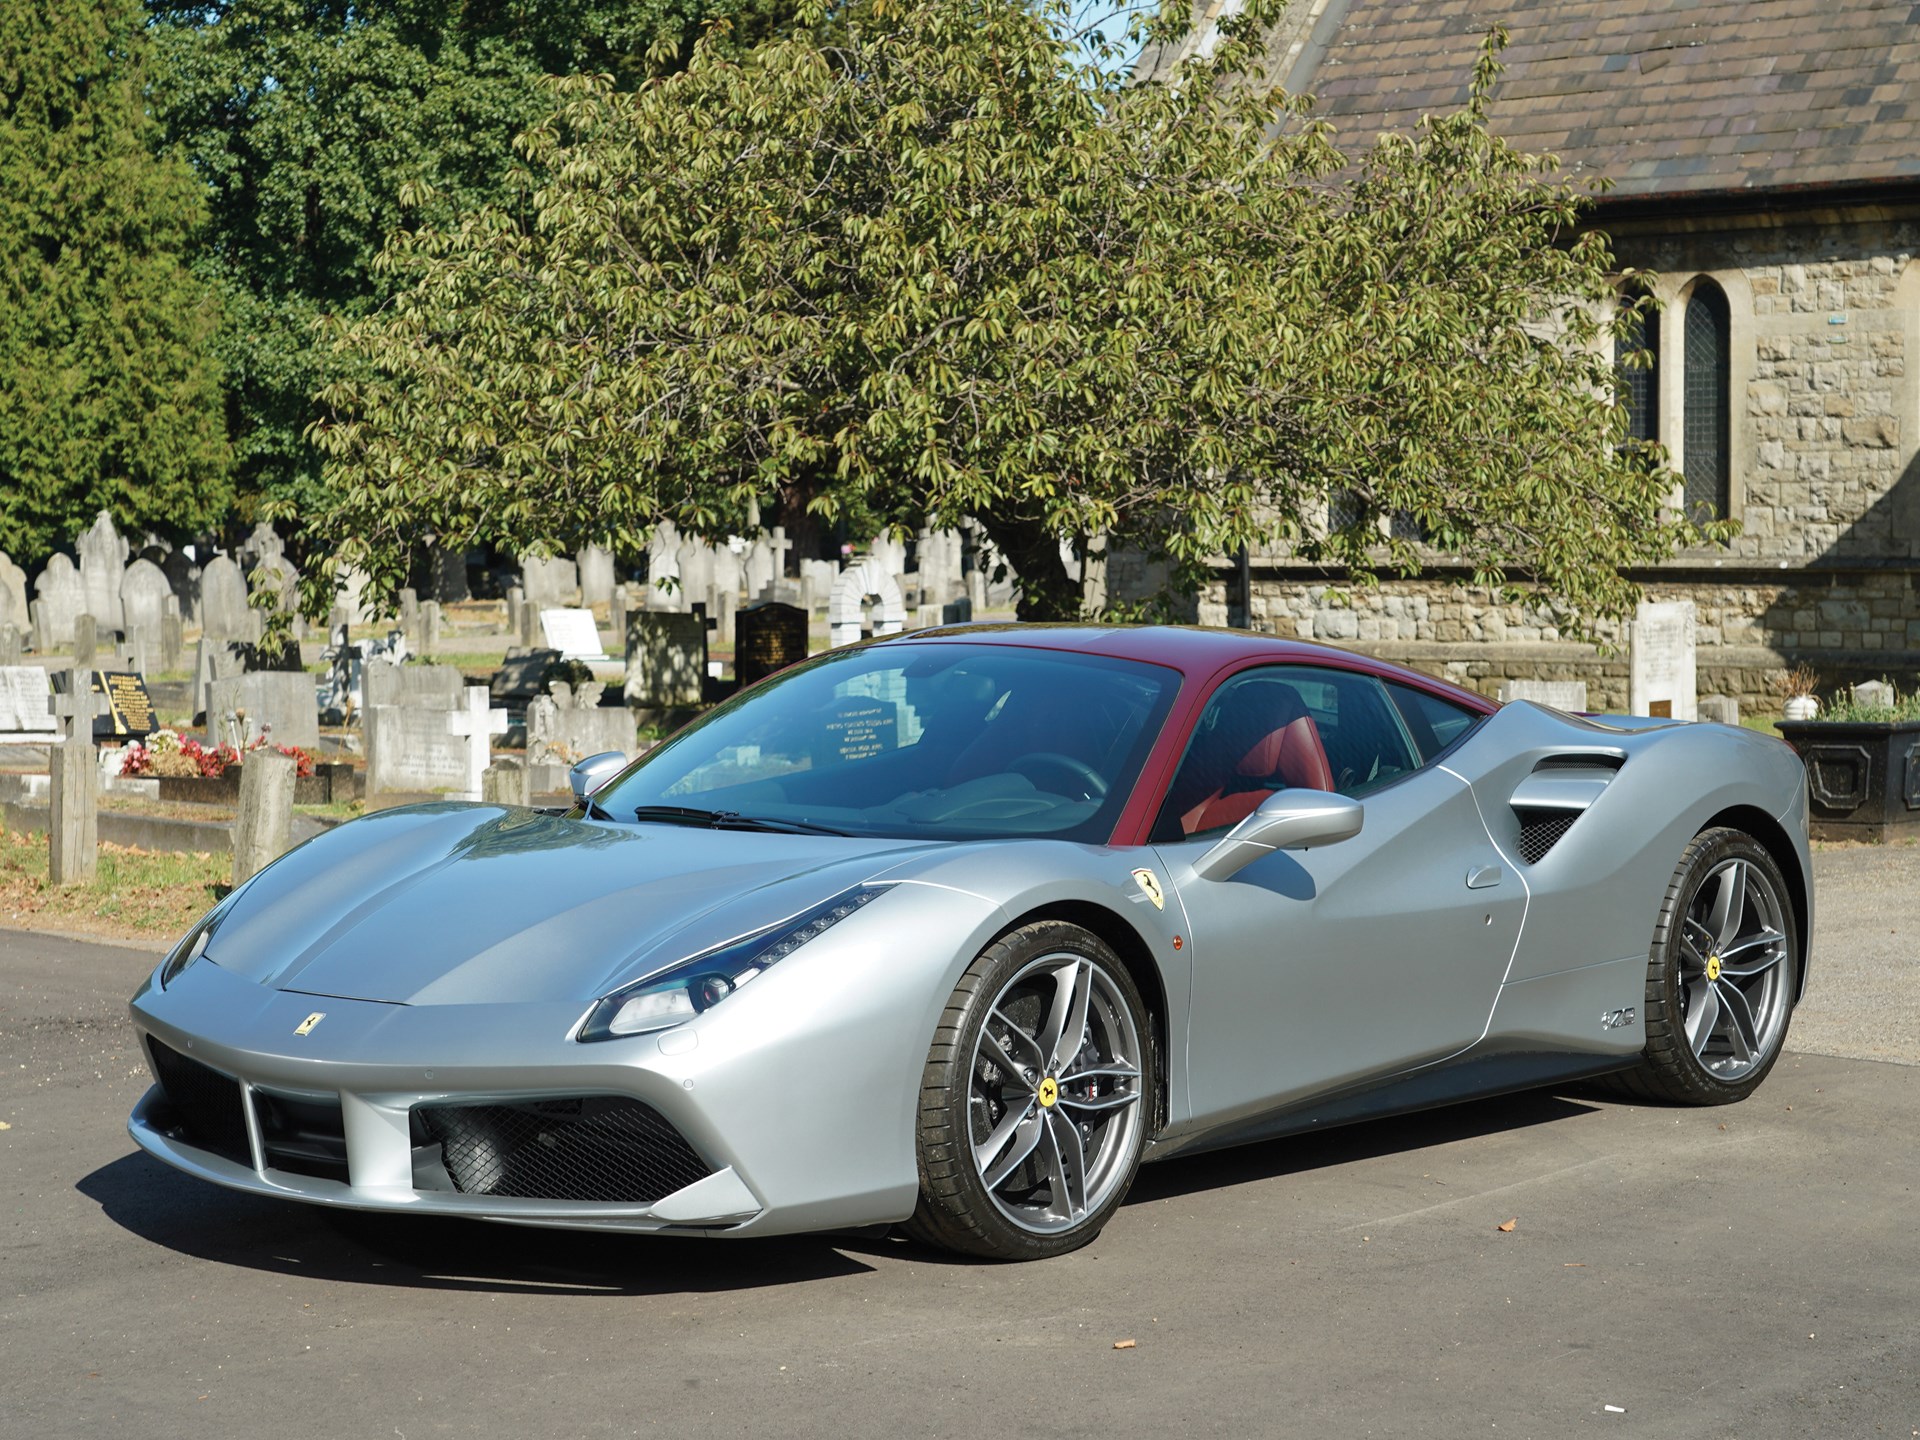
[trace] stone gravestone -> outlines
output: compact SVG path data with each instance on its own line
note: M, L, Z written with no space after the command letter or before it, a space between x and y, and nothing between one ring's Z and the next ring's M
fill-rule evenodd
M1861 706L1890 707L1896 703L1897 694L1892 684L1877 680L1870 680L1851 686L1851 697L1854 703Z
M270 744L297 746L311 750L319 745L318 708L314 677L301 671L256 671L210 682L206 727L216 738L227 739L223 727L229 714L243 717L246 740L267 732Z
M605 687L596 681L574 686L555 681L549 695L537 697L527 707L527 753L530 764L571 764L592 755L614 750L631 757L635 750L635 722L631 712L623 706L604 706L599 702Z
M690 598L682 585L679 565L680 539L676 526L670 520L660 524L648 540L648 573L645 609L664 612L683 612L687 610Z
M233 883L237 887L289 848L298 766L295 758L264 749L251 754L241 767L240 790L232 843Z
M0 666L0 742L19 743L42 743L59 736L59 728L49 704L50 694L47 672L38 666L13 665Z
M740 612L737 616L734 669L740 684L748 685L806 658L809 652L809 614L802 608L777 602L756 606Z
M460 671L452 666L408 664L398 665L374 660L366 664L362 674L362 707L401 705L417 708L452 710L460 706L465 685Z
M1740 723L1739 703L1736 697L1720 696L1702 696L1697 700L1698 720L1719 723L1738 727Z
M0 624L0 666L18 666L21 660L23 649L23 637L18 627L11 623Z
M234 640L251 643L259 638L259 618L249 606L247 585L238 565L228 556L216 556L202 569L198 607L203 636L212 640Z
M73 649L75 667L81 669L90 669L95 665L98 642L98 629L96 617L89 613L84 612L75 618Z
M948 602L941 607L941 624L946 625L972 624L973 616L973 606L969 597L963 595L958 598Z
M838 577L828 609L831 645L838 646L860 640L866 625L864 612L869 598L873 601L872 634L876 636L898 633L906 627L906 613L901 590L893 574L883 569L877 559L869 558L847 569Z
M368 794L429 791L465 791L468 783L469 744L465 738L453 734L448 726L453 713L442 709L416 709L404 706L375 706L364 711L364 741L367 760L365 785Z
M559 650L565 659L608 660L594 617L589 611L578 609L548 609L541 612L541 621L548 647Z
M86 609L85 594L80 575L69 558L61 553L54 553L35 583L36 599L33 610L36 649L43 654L72 643L75 618Z
M496 760L482 774L480 799L487 803L524 807L530 803L529 772L527 766L511 758Z
M540 559L529 555L520 557L523 587L527 600L535 610L572 604L578 591L577 571L573 562L565 559Z
M202 638L196 645L193 709L195 716L208 714L211 685L216 681L240 675L246 668L244 644L236 642Z
M92 720L105 700L84 685L78 692L56 696L52 707L64 738L50 749L49 882L57 887L84 881L93 876L97 865L97 811L99 778L97 752L91 736Z
M1503 681L1499 691L1499 699L1503 702L1525 700L1570 713L1583 713L1589 711L1587 682L1581 681L1545 681L1520 679Z
M490 708L487 686L466 686L464 704L450 713L447 722L451 734L465 742L466 780L464 792L468 798L478 800L483 794L483 776L491 760L491 736L505 733L508 727L508 716L506 710Z
M4 552L0 550L0 625L10 625L25 631L31 620L26 593L26 573Z
M610 551L597 545L590 545L578 551L575 560L579 581L581 606L588 607L610 601L615 581L614 559Z
M117 631L123 628L120 590L123 570L129 553L129 543L119 535L108 512L102 509L89 529L76 539L75 547L79 557L79 571L88 611L104 629Z
M706 621L699 615L639 611L628 618L625 697L627 704L649 708L677 708L701 704L707 665Z
M162 570L148 559L137 559L127 568L121 581L121 594L124 634L136 658L136 668L145 673L172 667L165 664L167 632L167 602L172 599L172 591Z
M489 690L493 702L511 709L524 709L532 700L543 692L547 670L562 657L558 650L542 648L531 650L510 650L491 679Z
M91 688L104 695L107 702L106 713L96 718L95 738L143 739L159 728L153 699L141 674L129 671L97 670L91 674Z
M1630 627L1629 662L1629 710L1631 714L1691 721L1697 718L1696 637L1695 607L1692 601L1642 602Z

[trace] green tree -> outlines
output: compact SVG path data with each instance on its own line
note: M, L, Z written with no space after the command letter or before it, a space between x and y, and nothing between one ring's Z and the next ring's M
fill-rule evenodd
M206 187L212 225L199 270L221 295L225 320L219 342L229 388L226 417L242 496L268 495L298 507L311 500L320 460L303 436L314 415L312 396L333 374L312 340L317 317L367 314L386 297L374 263L389 232L407 222L433 224L507 196L514 135L548 111L543 74L584 70L629 87L647 72L647 55L690 53L693 33L717 8L713 0L192 0L146 0L158 56L153 101ZM784 8L773 0L741 0L743 27L764 34Z
M1636 596L1620 569L1661 559L1692 532L1662 513L1671 477L1623 448L1607 336L1619 330L1605 237L1575 229L1582 197L1488 133L1479 105L1498 68L1490 45L1469 107L1349 160L1297 104L1248 82L1257 5L1236 38L1173 85L1128 86L1099 62L1075 63L1059 9L1038 16L1014 0L874 0L808 18L810 28L736 58L702 48L687 69L628 98L589 78L561 84L557 112L520 138L530 174L518 201L398 237L383 262L400 287L390 309L332 330L344 362L317 439L330 458L323 532L354 537L335 556L394 586L408 536L419 531L564 549L592 537L628 546L662 518L707 533L742 525L752 503L832 516L853 505L902 525L977 517L1020 573L1026 618L1071 616L1081 602L1059 559L1059 540L1096 534L1173 559L1176 585L1191 585L1211 555L1276 537L1367 582L1382 567L1412 568L1428 546L1469 557L1482 583L1532 582L1582 615L1620 614Z
M182 261L202 216L200 190L178 157L157 153L160 134L143 107L146 49L138 0L75 0L57 5L18 4L0 8L0 547L32 561L45 557L106 508L123 524L187 534L221 514L230 500L225 442L219 420L219 373L209 346L217 316L209 297Z

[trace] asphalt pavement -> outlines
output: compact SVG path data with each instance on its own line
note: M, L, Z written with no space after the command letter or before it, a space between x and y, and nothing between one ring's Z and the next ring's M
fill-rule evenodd
M894 1239L838 1237L731 1243L541 1232L445 1222L345 1216L223 1192L146 1160L124 1135L123 1116L147 1083L123 1005L154 956L137 950L0 931L0 1437L850 1436L1531 1436L1760 1437L1920 1435L1920 961L1920 848L1821 852L1812 981L1780 1066L1750 1102L1712 1111L1627 1105L1590 1091L1538 1092L1151 1167L1101 1239L1071 1257L1018 1267L953 1262Z

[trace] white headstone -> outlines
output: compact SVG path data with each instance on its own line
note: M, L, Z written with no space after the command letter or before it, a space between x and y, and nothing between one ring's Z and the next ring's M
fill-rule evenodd
M627 704L653 708L675 708L701 704L707 658L705 622L697 615L638 612L629 617L627 640L627 674L624 693Z
M255 671L210 682L207 712L208 731L224 739L223 725L228 714L242 714L248 738L267 732L271 744L299 746L310 750L318 746L318 709L315 677L303 671Z
M36 643L43 650L72 643L75 617L87 610L81 576L67 556L56 551L35 583L36 600L39 608L36 617Z
M374 793L429 791L464 791L468 782L469 747L466 740L450 732L448 711L395 706L377 706L364 711L367 792Z
M615 580L614 558L610 551L597 545L590 545L578 551L575 557L579 581L581 605L589 607L610 601Z
M594 618L590 612L580 609L543 609L539 615L548 647L561 651L563 659L604 660L610 658L606 653Z
M26 573L4 552L0 552L0 625L10 624L23 631L27 629L30 623L26 590Z
M579 587L577 572L574 562L560 558L540 559L530 556L521 556L523 587L530 603L537 609L573 604Z
M1629 684L1629 710L1631 714L1692 721L1697 718L1696 615L1693 601L1642 602L1630 627Z
M504 734L508 726L507 710L490 708L488 687L470 686L465 689L465 707L453 711L447 718L451 735L464 738L466 746L467 795L474 800L480 798L483 774L491 760L491 735Z
M59 727L49 706L50 690L46 671L41 666L0 666L0 734L57 736Z
M79 558L79 571L86 598L86 608L104 629L119 630L123 624L120 594L122 571L129 553L129 543L120 536L108 512L102 509L88 530L76 539L75 545Z
M1584 713L1588 711L1588 687L1586 681L1548 681L1518 679L1502 681L1499 693L1500 701L1526 700L1570 713Z

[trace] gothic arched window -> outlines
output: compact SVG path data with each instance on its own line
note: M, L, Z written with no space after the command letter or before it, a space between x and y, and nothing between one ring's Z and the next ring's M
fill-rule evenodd
M1658 441L1658 382L1661 361L1659 312L1649 309L1642 309L1625 314L1627 329L1617 340L1616 361L1616 394L1628 417L1627 441L1630 446ZM1644 367L1625 365L1624 356L1637 351L1645 351L1651 363Z
M1695 520L1726 518L1730 509L1730 312L1725 294L1713 281L1702 279L1686 301L1683 424L1683 450L1686 516Z

